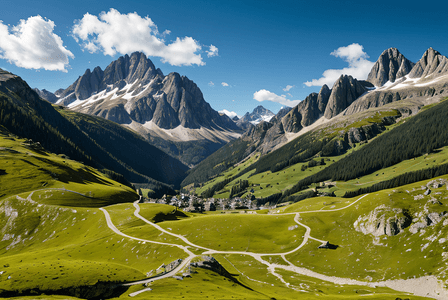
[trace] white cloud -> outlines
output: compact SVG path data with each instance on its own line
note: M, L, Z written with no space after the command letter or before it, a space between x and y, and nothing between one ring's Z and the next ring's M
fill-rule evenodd
M225 82L220 83L223 85L221 86L228 87L229 87L229 84Z
M341 58L346 61L349 65L348 67L341 69L329 69L324 72L322 77L318 79L314 79L310 81L303 83L308 86L323 86L321 85L326 84L331 88L336 80L343 74L352 76L358 79L366 79L370 71L374 64L375 63L366 59L370 57L363 50L363 46L356 43L350 45L345 47L341 47L335 50L330 54L336 57Z
M77 20L73 27L72 34L76 41L82 43L82 47L92 53L101 51L106 55L114 56L117 52L123 54L127 54L137 51L143 52L149 56L160 57L162 62L166 62L175 66L205 65L200 54L201 46L198 42L191 37L177 38L173 42L166 44L163 37L171 32L166 30L160 35L156 24L147 16L143 18L136 13L121 14L118 10L111 8L109 12L103 12L99 14L99 17L86 13L81 20Z
M207 84L210 86L214 86L215 84L211 81Z
M210 45L209 49L210 50L205 52L207 52L207 56L210 57L218 56L218 48L216 46L212 45Z
M236 115L239 119L239 117L236 112L232 111L229 111L225 109L222 110L218 112L226 115L231 118L234 118Z
M0 21L0 58L5 59L19 67L30 69L37 69L54 70L67 72L66 68L69 62L69 57L74 58L73 54L63 46L63 42L61 38L53 32L55 25L53 21L44 19L39 15L30 17L26 20L21 20L17 26L13 26L10 34L9 28Z
M301 102L301 100L289 100L285 98L287 97L275 95L276 94L264 89L263 89L254 93L253 99L254 99L260 102L265 101L270 101L282 104L283 105L290 107L294 107L295 106Z
M284 89L283 87L283 91L287 92L288 91L292 89L292 88L296 86L292 85L287 85Z

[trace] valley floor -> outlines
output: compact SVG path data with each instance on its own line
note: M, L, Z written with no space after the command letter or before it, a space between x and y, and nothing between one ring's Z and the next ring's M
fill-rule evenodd
M175 299L179 298L196 299L211 297L218 299L296 299L299 295L305 299L357 299L361 295L367 299L428 299L448 299L448 292L442 271L436 276L431 272L416 271L408 266L403 269L403 276L386 269L375 257L383 256L386 261L388 253L392 253L387 244L394 243L390 236L379 239L368 237L363 241L360 234L355 240L348 231L354 231L340 223L355 212L361 213L377 205L380 194L366 194L360 197L349 199L324 197L302 201L296 204L272 210L268 214L244 213L224 213L212 215L186 215L171 206L136 202L118 204L95 209L61 209L56 206L39 204L42 195L47 195L42 190L19 195L0 203L0 212L6 212L10 220L16 210L16 217L20 214L18 205L33 207L34 211L44 210L44 216L50 216L54 222L60 213L64 220L69 219L63 214L82 215L74 217L71 226L76 227L78 223L86 224L87 231L74 230L79 234L84 231L86 243L92 246L77 261L84 259L115 267L117 263L122 266L114 270L116 285L128 291L107 297L143 299ZM24 251L13 252L16 244L25 244L25 239L20 240L5 248L10 249L0 256L1 273L0 278L0 292L13 288L7 283L19 276L29 277L15 282L28 287L36 278L24 276L16 266L24 260L32 260ZM31 249L31 255L40 255L39 260L51 259L48 263L55 262L64 256L62 252L72 247L68 260L84 246L69 239L59 246L58 237L71 229L55 227L53 233L45 238L44 242L53 240L53 248ZM219 263L220 272L195 267L210 259ZM16 299L59 299L59 296L27 296ZM345 253L353 254L353 247L358 247L356 263L344 257ZM373 246L369 243L384 245L378 247L374 256L363 252ZM54 190L55 193L67 193L75 197L84 195L68 190ZM433 252L428 244L420 251L426 256ZM102 231L91 231L91 226L99 226ZM343 234L337 239L333 233L339 230ZM151 269L143 280L141 275L146 269ZM401 235L409 241L416 236ZM440 239L439 248L445 245L445 239ZM111 246L111 252L100 252ZM352 274L344 268L355 268ZM434 266L446 265L444 260ZM99 245L103 249L93 254ZM379 265L376 270L372 266L374 262ZM330 226L326 227L324 223L333 221ZM15 269L5 268L10 263ZM15 207L12 200L20 201ZM118 245L123 253L117 252ZM12 238L5 235L3 240Z
M185 251L188 257L174 269L161 276L153 277L148 279L126 284L131 285L146 284L173 276L179 273L183 273L192 260L202 255L233 255L237 254L251 256L257 261L266 266L268 272L276 277L286 286L294 290L301 291L294 287L275 271L278 269L283 270L329 282L339 285L348 285L365 286L370 288L385 287L423 297L429 297L437 299L447 299L448 295L448 290L444 289L443 284L434 276L426 276L419 278L403 280L390 280L374 282L369 282L324 275L304 268L298 267L287 260L285 256L293 253L299 250L311 240L322 245L328 242L311 236L311 228L299 222L300 214L321 213L332 212L344 210L354 205L369 194L360 197L346 206L340 208L324 210L323 209L290 213L277 213L274 215L294 215L294 221L300 226L306 229L302 242L294 249L290 251L281 253L258 253L243 251L220 251L207 248L194 244L181 235L175 234L168 231L141 216L138 201L133 204L135 208L134 215L162 232L178 238L184 241L188 246L173 244L162 243L155 241L141 239L124 234L115 227L106 209L100 208L105 215L109 228L117 234L133 239L150 243L169 245L178 247ZM284 263L270 263L262 257L280 256ZM152 291L151 287L129 294L129 296L133 297L142 293ZM189 250L188 247L205 250L201 253L196 255ZM240 272L244 276L248 279L254 281L258 280L249 277Z

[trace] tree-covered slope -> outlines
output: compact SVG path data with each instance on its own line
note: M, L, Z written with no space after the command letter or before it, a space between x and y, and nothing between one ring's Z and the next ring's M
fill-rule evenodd
M67 111L58 107L54 107L49 103L39 98L37 94L20 78L2 70L0 81L0 123L12 133L18 136L27 138L40 143L44 148L54 153L63 154L92 166L102 169L109 169L122 174L130 181L150 184L153 190L159 190L161 194L171 190L168 185L178 185L184 177L184 172L189 168L148 143L138 135L110 121Z
M445 101L427 108L415 116L407 119L391 130L386 132L363 147L317 173L300 181L291 189L285 192L285 194L292 194L313 183L321 182L326 180L337 181L345 181L370 174L378 170L392 166L406 160L414 158L432 152L441 147L448 146L448 133L446 129L448 125L448 101ZM419 180L428 179L415 174L408 174L409 179L407 181L404 175L401 180L402 184L410 183ZM440 175L445 173L443 166L438 166L439 170L434 174Z

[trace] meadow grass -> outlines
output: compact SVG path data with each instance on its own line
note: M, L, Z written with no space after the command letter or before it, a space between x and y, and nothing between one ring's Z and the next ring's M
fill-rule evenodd
M302 242L302 237L305 232L304 228L299 226L293 230L288 230L289 227L296 225L294 221L294 216L283 216L243 214L222 214L218 215L207 215L199 217L175 221L166 221L160 224L164 229L171 228L173 233L181 234L197 245L223 251L247 251L259 253L272 253L285 252L293 249Z
M119 236L114 233L107 227L104 215L100 210L88 208L70 208L33 203L25 200L18 200L13 197L2 200L0 206L0 227L6 234L0 244L0 266L9 266L1 269L6 272L0 277L0 289L18 291L31 288L52 289L89 285L99 280L109 282L123 282L145 278L147 273L157 268L163 263L167 264L177 259L186 257L186 253L179 248L142 242ZM89 276L84 276L85 271ZM7 279L9 275L13 279Z
M81 163L69 159L63 155L52 154L37 146L29 144L26 139L21 139L0 134L0 187L0 199L28 191L35 191L40 197L32 200L47 204L74 206L93 206L98 207L115 203L132 201L138 199L138 195L130 188L108 178L98 171ZM63 195L64 191L60 192L53 189L62 189L73 190L80 194Z
M310 213L304 213L300 214L302 222L312 228L311 236L324 240L339 246L336 250L318 249L313 244L309 243L299 251L287 256L287 260L300 267L304 267L323 274L363 280L405 279L430 275L436 275L442 279L446 277L446 271L442 256L447 250L443 239L448 239L448 228L441 222L413 235L407 228L402 232L394 236L383 235L378 237L356 231L353 224L360 215L367 215L381 204L389 208L389 212L393 208L405 209L415 218L419 213L444 212L448 204L448 193L445 186L435 190L433 195L423 196L426 187L422 190L422 186L428 182L427 180L398 188L378 192L370 194L354 205L344 210L334 212ZM294 209L308 208L305 201L303 205L297 204ZM429 200L434 196L440 203L431 204ZM417 195L423 195L422 199L414 200ZM308 203L314 199L307 199ZM447 179L448 175L441 178Z

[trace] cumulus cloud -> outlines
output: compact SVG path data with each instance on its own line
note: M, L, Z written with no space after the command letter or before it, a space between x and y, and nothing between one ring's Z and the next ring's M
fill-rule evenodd
M66 68L69 62L69 57L74 58L73 54L63 46L63 42L61 38L53 32L55 25L53 21L44 19L39 15L30 17L26 20L21 20L17 26L13 26L10 33L9 27L0 21L0 58L5 59L19 67L30 69L41 69L67 72Z
M265 101L270 101L282 104L283 105L290 107L294 107L295 106L301 102L301 100L290 100L285 98L287 97L277 95L265 89L263 89L254 93L253 98L254 99L260 102Z
M239 117L236 112L232 111L229 111L225 109L224 109L220 111L219 112L219 113L224 114L231 118L234 118L236 115L239 119Z
M292 85L287 85L284 89L283 87L283 91L287 92L288 91L292 89L292 88L296 86Z
M215 84L211 81L207 84L210 86L214 86Z
M218 56L218 48L216 46L212 45L210 45L209 49L210 50L205 52L207 52L207 56L210 57Z
M324 72L322 77L318 79L314 79L310 81L303 83L308 86L322 86L324 83L331 87L338 78L343 74L347 75L351 75L358 79L365 79L368 75L375 62L368 61L369 56L363 50L363 46L356 43L354 43L348 46L339 48L330 53L333 56L341 58L348 63L348 67L341 69L329 69Z
M223 85L221 86L228 87L229 87L229 84L225 82L220 83Z
M75 39L83 48L92 53L99 52L112 56L117 53L124 54L128 54L137 51L144 52L147 56L160 57L162 62L166 62L175 66L205 65L200 52L202 47L197 41L190 37L177 38L170 43L166 43L162 38L171 32L166 30L161 34L159 34L158 27L148 16L144 17L139 16L136 12L126 14L122 14L115 9L111 8L109 12L103 12L99 14L99 17L86 13L81 20L77 20L72 30L72 34Z

